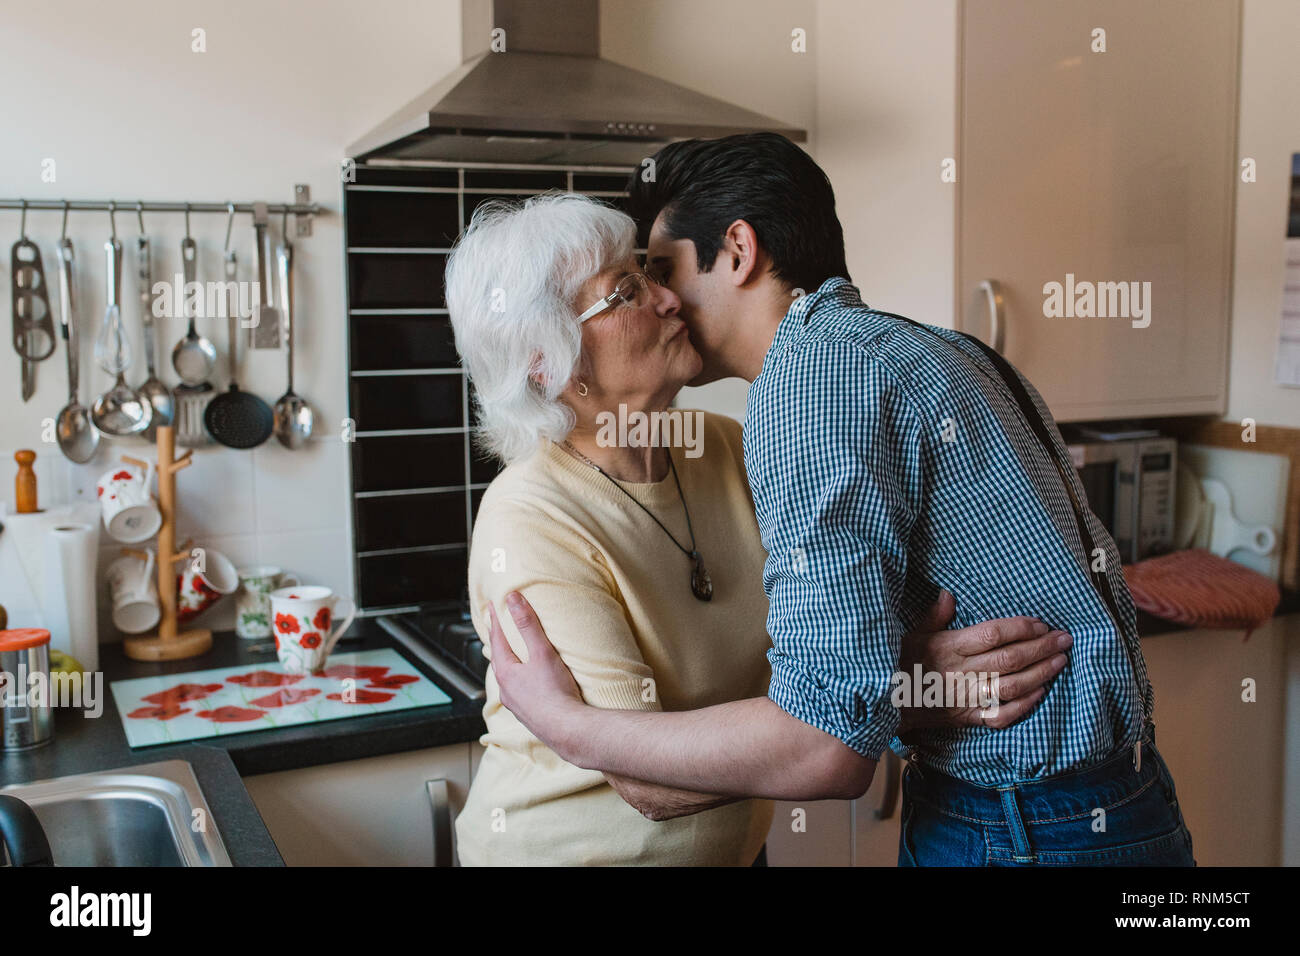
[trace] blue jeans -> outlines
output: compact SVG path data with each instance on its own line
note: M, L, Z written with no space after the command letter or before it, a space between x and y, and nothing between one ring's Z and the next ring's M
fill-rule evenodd
M988 787L961 781L928 768L907 767L903 782L903 810L899 855L899 866L1195 866L1191 838L1179 809L1173 779L1154 745L1154 727L1148 727L1139 771L1134 770L1131 748L1094 767L1035 781Z

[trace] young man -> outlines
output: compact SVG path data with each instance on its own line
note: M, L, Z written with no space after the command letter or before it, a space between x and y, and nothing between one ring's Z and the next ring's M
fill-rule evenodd
M855 798L866 790L886 745L908 757L900 864L1194 864L1169 771L1154 748L1153 701L1117 549L1090 510L1055 424L1037 392L998 355L971 338L869 308L851 286L830 182L807 154L780 136L760 134L672 144L656 155L654 181L634 180L630 208L650 230L646 269L675 292L705 366L697 384L732 375L751 381L743 449L764 546L772 677L768 696L687 712L616 712L587 706L525 601L508 602L530 660L521 664L496 624L491 637L493 666L505 705L563 758L582 767L699 792L788 799ZM943 588L956 596L956 628L993 618L1028 615L1074 636L1069 661L1033 714L1009 728L918 729L899 737L899 715L891 700L902 638Z

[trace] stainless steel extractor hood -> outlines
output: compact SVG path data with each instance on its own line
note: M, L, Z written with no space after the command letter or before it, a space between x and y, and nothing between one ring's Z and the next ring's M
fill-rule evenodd
M430 160L515 164L635 166L670 140L692 137L715 137L744 132L773 131L801 143L807 138L804 130L599 57L599 0L462 0L462 37L467 58L462 66L349 147L348 156L357 161ZM502 52L489 50L492 30L500 30L496 41Z

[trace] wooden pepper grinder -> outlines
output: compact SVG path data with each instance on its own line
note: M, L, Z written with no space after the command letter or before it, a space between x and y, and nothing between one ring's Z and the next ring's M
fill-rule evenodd
M22 514L38 512L37 478L32 468L36 456L33 450L19 450L14 454L15 461L19 464L15 482L15 512Z

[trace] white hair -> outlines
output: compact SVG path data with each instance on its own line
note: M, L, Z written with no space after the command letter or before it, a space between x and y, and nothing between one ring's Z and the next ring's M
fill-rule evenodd
M562 441L575 425L574 411L558 397L577 370L581 357L581 326L575 317L581 310L575 301L584 282L632 256L637 231L631 217L595 199L573 193L546 193L522 201L491 200L480 205L449 257L445 273L446 301L459 354L474 388L479 423L477 436L481 446L508 463L531 456L544 440Z

